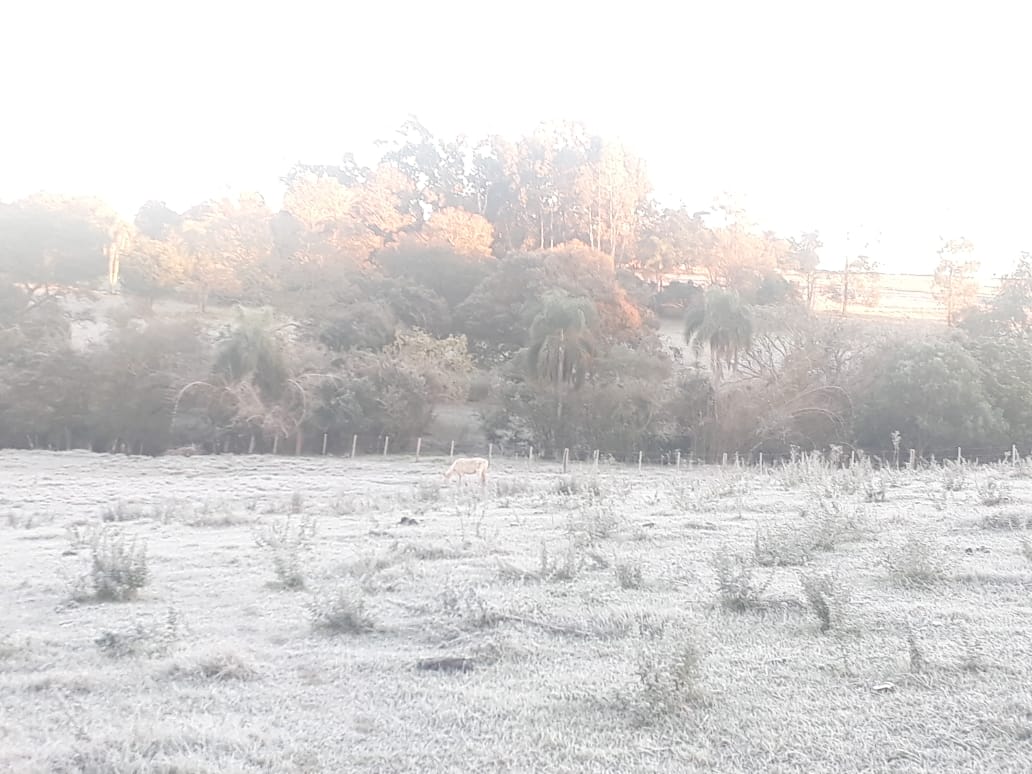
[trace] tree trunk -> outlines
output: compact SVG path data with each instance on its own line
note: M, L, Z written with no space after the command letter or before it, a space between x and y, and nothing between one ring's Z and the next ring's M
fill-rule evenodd
M120 251L116 245L112 245L109 252L108 261L108 274L109 292L114 294L118 285L120 274Z
M563 370L565 354L565 335L564 331L560 330L560 340L559 355L557 367L557 380L556 384L557 398L557 431L562 420L563 398Z
M849 271L849 263L847 261L844 267L843 275L842 294L842 299L841 314L844 318L847 314L847 307L849 295L849 280L850 276Z

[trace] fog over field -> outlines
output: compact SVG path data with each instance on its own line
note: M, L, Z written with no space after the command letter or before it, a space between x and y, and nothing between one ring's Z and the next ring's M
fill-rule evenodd
M842 469L812 455L776 468L574 465L565 476L556 462L495 458L485 488L472 481L443 483L446 458L131 457L89 453L3 452L0 466L0 768L13 771L623 771L833 771L1024 772L1031 766L1032 546L1028 538L1032 473L1027 463L881 470L864 459Z
M771 774L1032 773L1032 156L1026 112L1027 25L1019 9L990 4L636 3L618 9L586 2L326 4L23 2L4 9L0 61L5 78L0 154L0 773L549 772Z

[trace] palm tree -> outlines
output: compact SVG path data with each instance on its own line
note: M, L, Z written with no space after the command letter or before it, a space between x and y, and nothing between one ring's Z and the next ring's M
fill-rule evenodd
M237 320L232 332L222 341L215 358L214 371L230 384L248 382L254 385L265 400L275 400L282 396L289 377L283 342L278 333L283 326L276 327L271 314L266 310L250 312L238 308Z
M575 388L582 385L595 352L592 330L597 320L597 312L593 302L585 297L571 297L560 290L544 295L541 306L530 327L527 364L530 374L539 381L552 384L556 392L556 420L562 420L564 386L571 385Z
M718 381L723 378L725 368L737 371L739 354L748 350L752 342L752 316L748 306L742 303L737 291L712 286L687 311L685 322L685 338L698 360L704 347L708 347L713 377Z

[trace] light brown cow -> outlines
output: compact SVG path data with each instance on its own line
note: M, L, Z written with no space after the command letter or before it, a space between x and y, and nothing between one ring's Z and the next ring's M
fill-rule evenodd
M456 458L445 473L444 478L449 481L453 476L457 476L461 485L463 476L468 475L479 476L482 485L486 484L486 477L490 462L486 458L475 457L471 458Z

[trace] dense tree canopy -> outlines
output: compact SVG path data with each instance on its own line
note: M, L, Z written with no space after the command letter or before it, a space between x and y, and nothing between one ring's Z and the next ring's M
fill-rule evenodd
M298 163L284 173L285 196L275 209L254 193L210 199L178 212L160 200L146 201L129 223L97 199L40 194L0 205L0 444L124 448L151 453L185 441L216 449L270 449L291 439L296 450L311 450L313 437L391 436L397 443L426 431L438 406L475 395L488 437L505 444L657 452L688 448L702 455L849 442L880 450L897 429L915 449L1005 441L1032 444L1032 338L1032 263L1026 255L988 303L976 307L969 243L944 242L933 286L954 336L854 326L849 310L878 303L879 287L872 260L861 253L842 257L841 271L817 273L823 241L816 231L788 236L760 229L733 205L718 202L707 209L667 206L654 198L647 165L632 149L572 123L543 124L523 137L439 138L413 116L384 144L380 158L366 168L346 153L337 164ZM840 314L830 318L812 311L820 294L833 299Z

